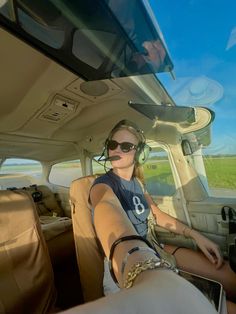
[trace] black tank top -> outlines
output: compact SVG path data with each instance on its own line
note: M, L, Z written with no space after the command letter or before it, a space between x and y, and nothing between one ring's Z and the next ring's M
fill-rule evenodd
M148 225L147 224L147 218L150 212L150 209L146 200L144 196L143 190L141 185L137 179L133 178L129 181L119 177L111 170L103 175L97 178L94 182L93 186L100 183L107 184L113 191L119 200L122 206L129 218L136 230L138 234L145 237L147 234Z

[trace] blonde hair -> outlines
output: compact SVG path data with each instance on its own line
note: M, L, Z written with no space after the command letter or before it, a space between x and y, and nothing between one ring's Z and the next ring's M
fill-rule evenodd
M127 130L135 136L138 140L138 144L143 143L143 135L140 134L134 127L127 125L121 125L116 128L112 129L112 130L109 135L108 139L112 139L115 133L116 133L121 130ZM143 166L138 163L139 162L135 160L134 168L132 176L137 178L143 185L145 184L144 175Z
M140 181L144 186L145 184L144 173L143 166L138 164L138 166L135 162L133 173L132 176L135 177L140 180Z

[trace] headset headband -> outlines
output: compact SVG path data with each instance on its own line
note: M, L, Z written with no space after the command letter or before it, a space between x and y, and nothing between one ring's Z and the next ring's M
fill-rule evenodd
M111 138L115 132L116 131L120 129L125 128L132 130L134 130L135 133L140 141L140 142L144 143L146 142L146 138L145 138L143 130L137 127L137 125L131 121L125 119L120 121L113 127L113 128L110 133L108 137L108 139L112 139Z

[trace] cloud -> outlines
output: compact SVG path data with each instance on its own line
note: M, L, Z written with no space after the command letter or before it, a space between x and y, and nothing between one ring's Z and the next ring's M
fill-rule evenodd
M231 32L227 43L226 50L226 51L233 47L236 43L236 27L234 27Z
M178 105L193 106L207 106L215 103L219 101L223 96L224 90L222 85L218 82L207 77L208 76L200 75L202 76L188 77L183 77L178 79L172 83L169 89L168 89L173 98Z

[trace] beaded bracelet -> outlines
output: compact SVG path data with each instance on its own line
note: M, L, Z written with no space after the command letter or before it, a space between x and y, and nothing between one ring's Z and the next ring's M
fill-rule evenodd
M127 252L127 253L123 261L122 262L121 271L122 275L123 275L126 264L129 257L132 253L139 251L144 251L153 253L157 258L161 258L160 257L156 252L155 250L148 247L135 247L133 248Z
M173 271L176 273L178 273L178 269L170 264L167 260L155 258L151 258L149 259L144 261L138 262L133 265L128 273L127 277L123 285L125 289L126 288L127 289L133 286L133 284L137 276L142 272L151 269L149 270L160 268L165 268Z

